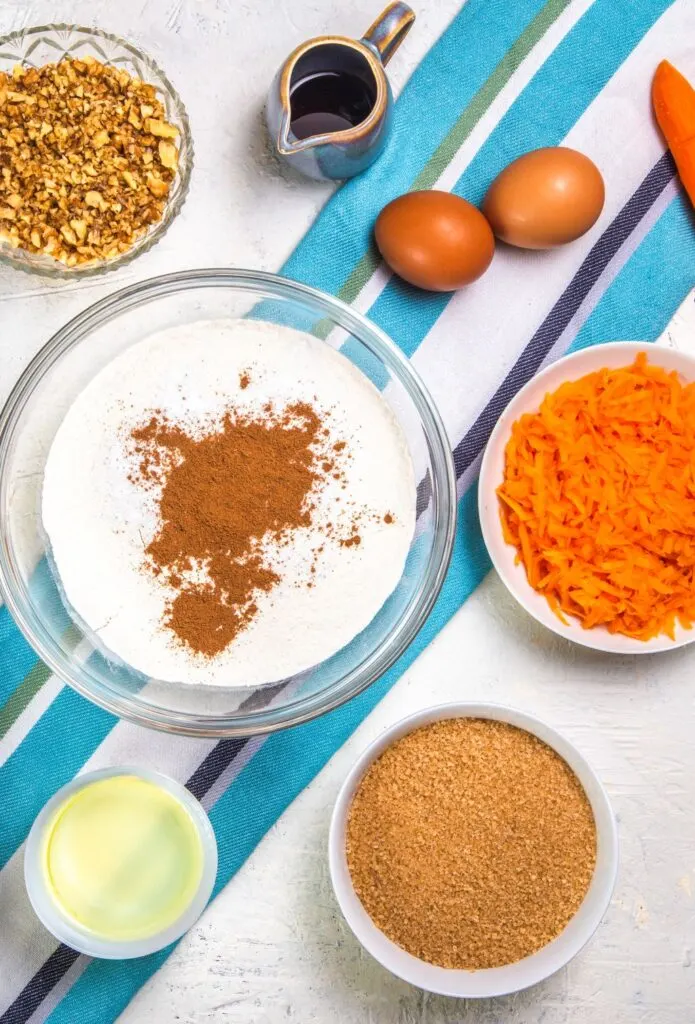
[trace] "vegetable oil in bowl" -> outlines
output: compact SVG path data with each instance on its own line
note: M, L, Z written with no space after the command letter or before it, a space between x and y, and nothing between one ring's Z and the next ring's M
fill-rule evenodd
M110 958L137 956L164 947L192 924L207 902L216 872L215 838L203 809L183 787L158 775L126 769L118 771L106 770L81 778L59 792L36 819L27 848L25 868L29 896L40 919L58 938L81 951Z

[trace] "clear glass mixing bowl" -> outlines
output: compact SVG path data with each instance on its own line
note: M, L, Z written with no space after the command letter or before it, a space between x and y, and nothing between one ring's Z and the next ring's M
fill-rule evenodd
M268 732L306 721L340 705L369 686L395 662L422 626L438 594L448 566L454 538L456 499L454 472L447 436L437 411L410 364L385 334L342 302L303 285L272 275L246 271L211 269L167 275L128 287L90 307L55 334L24 371L0 416L0 591L20 628L48 667L76 690L114 714L146 726L189 735L244 736ZM40 505L44 465L55 432L76 396L109 360L153 332L196 320L249 316L311 332L342 351L380 388L400 422L409 446L419 484L417 526L404 572L395 591L368 627L336 655L306 672L276 684L254 688L193 686L148 679L125 665L108 660L68 616L48 563L49 554L41 526Z

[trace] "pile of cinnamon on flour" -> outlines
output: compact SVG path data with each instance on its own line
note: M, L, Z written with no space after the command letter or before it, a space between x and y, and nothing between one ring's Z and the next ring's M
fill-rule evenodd
M227 685L257 685L282 679L331 656L366 626L395 587L401 575L414 530L415 488L410 454L398 423L383 397L349 361L318 340L291 329L257 321L209 321L170 329L136 344L105 367L75 401L57 433L46 465L42 515L57 570L69 604L110 653L151 677L175 681Z

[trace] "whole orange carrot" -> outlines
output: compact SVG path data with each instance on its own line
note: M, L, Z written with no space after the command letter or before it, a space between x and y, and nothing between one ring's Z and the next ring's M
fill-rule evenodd
M664 60L657 66L652 85L652 101L657 121L663 133L676 164L680 178L694 206L695 206L695 90L685 77L668 61Z

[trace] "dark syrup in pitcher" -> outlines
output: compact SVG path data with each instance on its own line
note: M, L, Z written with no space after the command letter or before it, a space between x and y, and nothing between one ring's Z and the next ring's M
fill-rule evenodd
M302 140L312 136L348 130L358 125L368 117L374 105L376 97L375 87L357 75L342 71L318 71L310 74L299 80L290 91L291 129L296 138Z

